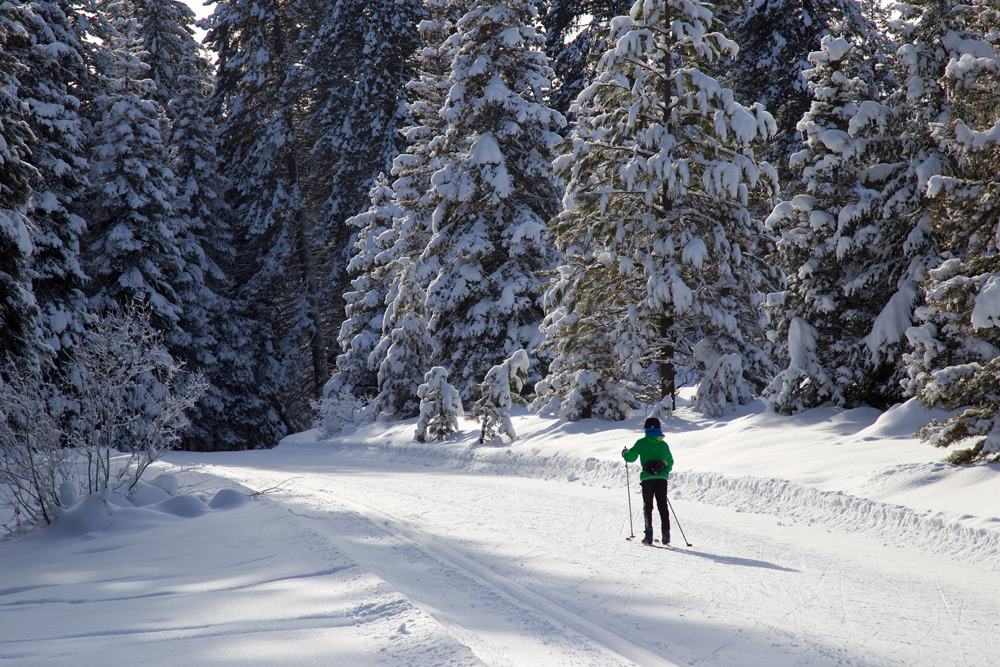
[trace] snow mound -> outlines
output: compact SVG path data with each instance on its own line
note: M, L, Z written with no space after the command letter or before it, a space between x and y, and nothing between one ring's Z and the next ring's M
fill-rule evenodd
M219 490L207 506L214 510L230 509L244 505L249 501L249 497L245 494L235 489L229 488Z
M189 494L170 494L167 489L175 491L179 488L178 479L173 475L160 475L151 484L139 483L127 497L122 493L111 492L90 494L78 499L76 487L62 489L62 497L66 503L54 523L41 532L60 538L76 538L107 531L111 529L132 530L147 529L161 522L176 519L194 519L208 513L239 508L249 502L249 496L235 489L224 488L215 493L208 504L197 496Z
M210 511L208 506L199 498L195 496L186 494L174 496L152 506L152 509L175 516L185 518L194 518Z
M179 482L177 477L172 474L165 473L159 475L154 479L152 480L151 484L163 489L168 495L172 496L177 494L179 487Z
M84 498L75 505L63 511L51 528L53 533L65 537L79 537L94 532L102 531L112 524L117 508L110 504L106 498L100 494L91 494Z
M879 416L872 425L857 432L857 438L865 440L878 440L892 438L912 438L914 433L933 419L944 420L951 416L948 412L941 410L929 410L923 406L914 398L908 401L894 406Z
M130 497L132 504L138 507L142 507L152 505L163 501L171 497L171 494L162 488L151 484L139 484L134 490Z

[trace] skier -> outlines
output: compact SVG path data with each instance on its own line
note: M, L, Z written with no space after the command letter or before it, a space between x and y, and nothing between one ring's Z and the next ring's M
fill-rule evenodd
M672 454L666 442L658 419L650 416L644 423L645 436L637 441L631 448L624 448L621 453L626 462L633 462L638 458L643 468L640 478L643 499L644 525L645 530L643 543L648 545L653 543L652 513L654 498L660 516L663 544L670 544L670 525L667 501L668 476L673 464Z

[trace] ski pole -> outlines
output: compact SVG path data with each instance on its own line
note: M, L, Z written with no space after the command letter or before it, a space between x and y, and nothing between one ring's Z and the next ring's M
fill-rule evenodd
M685 542L687 547L692 547L693 545L689 542L687 540L678 518L674 509L668 498L667 501L668 507L673 515L678 527Z
M630 527L630 536L628 539L632 539L635 537L634 532L633 521L632 517L631 496L630 490L629 477L628 463L626 460L625 465L626 473L627 491L629 511Z

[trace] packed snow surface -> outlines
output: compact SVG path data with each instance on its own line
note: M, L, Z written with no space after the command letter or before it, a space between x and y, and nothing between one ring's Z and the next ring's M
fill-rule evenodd
M643 414L626 422L566 421L520 413L513 418L519 439L507 447L477 447L478 423L463 420L460 433L440 444L414 443L415 422L369 424L318 442L314 431L289 437L274 450L207 454L171 453L133 498L91 496L79 500L51 527L0 542L0 662L16 665L409 665L416 666L529 665L1000 665L996 623L1000 609L1000 469L996 466L963 468L940 463L943 454L910 436L932 416L910 402L887 411L818 409L791 417L774 414L756 402L723 419L703 419L683 403L662 425L676 461L669 493L675 513L671 549L652 549L624 539L642 527L636 465L626 470L619 451L639 437Z

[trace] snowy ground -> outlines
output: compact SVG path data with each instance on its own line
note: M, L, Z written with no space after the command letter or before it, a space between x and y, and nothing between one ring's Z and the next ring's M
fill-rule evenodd
M674 525L674 549L653 549L623 540L630 532L625 470L618 453L639 436L640 415L628 423L564 422L522 414L514 421L522 438L507 449L474 448L476 424L442 445L412 443L413 423L373 425L325 442L301 433L271 451L211 454L172 453L160 467L162 487L147 487L138 507L119 507L90 498L51 528L0 542L0 662L15 665L513 665L1000 665L1000 573L1000 467L959 468L936 462L944 455L908 436L928 416L908 404L882 415L872 410L815 410L796 417L776 416L757 404L723 420L704 420L685 408L663 425L676 459L670 497L691 548ZM635 466L630 467L634 526L641 524ZM227 488L268 492L249 500Z

